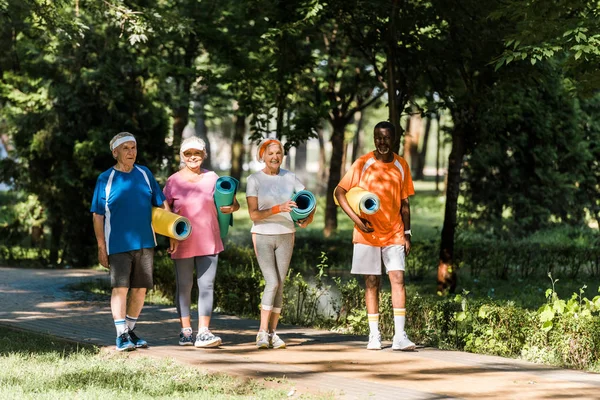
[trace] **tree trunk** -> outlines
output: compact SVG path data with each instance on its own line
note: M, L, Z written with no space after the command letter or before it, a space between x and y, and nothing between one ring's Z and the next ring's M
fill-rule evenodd
M189 110L192 84L196 77L191 72L182 75L177 78L176 86L178 90L176 104L173 105L173 137L172 152L173 158L170 163L171 167L169 174L178 170L179 162L179 153L183 132L189 121ZM190 35L186 44L183 63L186 70L191 70L193 63L196 58L198 50L198 43L194 35Z
M440 128L441 119L439 116L438 118L436 113L437 124L437 132L436 130L437 135L436 156L435 180L435 191L439 193L439 182L440 178L439 174L440 164L440 149L442 145L441 132L441 126Z
M393 0L392 11L389 20L388 32L386 50L387 82L389 122L395 126L396 132L396 139L393 145L393 150L396 154L400 154L399 152L401 137L403 132L400 123L400 114L398 105L397 82L396 55L396 48L398 44L396 36L396 21L399 4L399 0Z
M446 200L444 221L441 236L437 282L437 290L438 294L443 294L447 292L454 293L457 282L457 266L454 259L454 252L455 234L457 223L457 213L461 179L461 171L466 148L465 138L468 118L461 118L461 116L457 116L452 135L452 148L448 162L448 169L446 193Z
M51 234L50 245L50 250L49 254L48 265L54 267L58 266L59 262L59 251L61 247L61 240L63 232L63 223L61 217L54 217L50 222L50 230Z
M433 117L433 113L432 116L428 117L426 121L424 132L423 145L421 150L418 154L417 164L414 172L415 180L424 180L424 173L425 163L427 151L428 142L431 128L431 121Z
M199 96L199 99L193 103L194 105L195 127L195 131L197 136L204 140L206 144L206 152L207 156L202 163L202 167L209 170L213 170L211 152L211 146L210 142L208 138L208 130L206 124L205 114L204 109L204 96Z
M344 134L346 123L344 119L338 119L331 122L333 130L331 139L332 149L330 162L329 175L326 193L326 203L325 218L324 237L330 237L332 233L336 231L337 227L337 207L334 202L333 195L333 191L337 186L341 178L341 171L344 148Z
M232 164L230 172L230 176L240 181L243 171L244 149L244 139L246 132L246 115L237 114L236 117L234 132L232 140L232 151L231 162Z
M318 181L319 194L323 194L324 190L326 193L326 188L323 184L327 179L327 161L325 147L324 137L323 133L323 129L319 128L317 131L318 135L319 149L319 183Z
M307 185L308 174L307 173L307 142L305 141L296 147L294 171L299 180L305 185Z
M170 173L177 171L179 163L179 151L182 140L183 132L188 123L189 119L189 111L187 106L180 105L174 109L173 118L173 136L172 153L171 168ZM182 93L183 96L189 98L189 96L186 96Z
M413 109L413 113L410 117L411 121L411 129L408 136L410 140L408 144L408 149L410 156L408 161L411 171L416 171L418 164L418 159L419 155L418 148L420 140L420 136L422 128L422 119L420 113L415 113L418 111Z
M364 119L364 112L358 111L355 115L355 120L357 121L357 125L356 132L353 139L352 144L352 159L351 157L352 164L359 156L360 145L361 143L360 138L363 133ZM358 118L356 118L357 116L358 114Z

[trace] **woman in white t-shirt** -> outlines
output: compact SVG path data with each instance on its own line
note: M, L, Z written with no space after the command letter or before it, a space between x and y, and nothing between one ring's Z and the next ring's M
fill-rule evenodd
M248 177L246 190L248 209L253 225L251 230L256 257L265 280L265 287L262 298L260 323L256 344L259 349L270 348L285 348L285 343L275 332L283 304L283 286L288 270L293 251L295 235L295 225L289 213L297 205L291 199L295 193L305 188L294 173L281 168L284 152L281 142L275 139L265 139L260 143L257 153L257 160L266 164L264 168ZM313 221L314 210L308 217L297 222L298 226L304 228Z

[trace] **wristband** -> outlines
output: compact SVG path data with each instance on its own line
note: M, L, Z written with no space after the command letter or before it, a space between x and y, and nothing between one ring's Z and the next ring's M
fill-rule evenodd
M272 214L277 214L281 212L280 207L280 205L276 205L271 208Z
M404 234L407 235L411 235L412 237L412 233L410 229L409 230L405 230Z

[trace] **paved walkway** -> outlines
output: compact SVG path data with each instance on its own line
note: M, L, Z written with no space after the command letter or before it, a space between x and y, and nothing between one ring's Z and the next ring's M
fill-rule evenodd
M257 322L223 315L214 315L212 329L221 336L224 342L220 349L199 349L177 346L179 327L176 310L172 307L145 306L136 331L150 343L150 348L128 353L128 356L168 357L211 371L256 378L284 378L295 391L293 398L303 393L332 393L335 399L590 399L600 399L600 375L541 366L516 360L420 347L416 352L392 352L390 341L382 351L366 351L365 338L348 336L309 329L281 326L279 332L289 346L284 350L257 350L254 345ZM0 268L0 324L49 333L53 335L113 348L115 335L108 302L94 302L77 300L73 293L63 290L65 285L88 280L109 278L106 272L89 270L56 270Z

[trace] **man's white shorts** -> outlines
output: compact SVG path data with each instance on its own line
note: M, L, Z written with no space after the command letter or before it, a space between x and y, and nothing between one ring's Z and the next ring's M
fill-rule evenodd
M377 247L358 243L354 243L354 247L351 273L365 275L382 275L382 260L387 272L391 271L405 271L405 248L401 245L394 245L382 247Z

